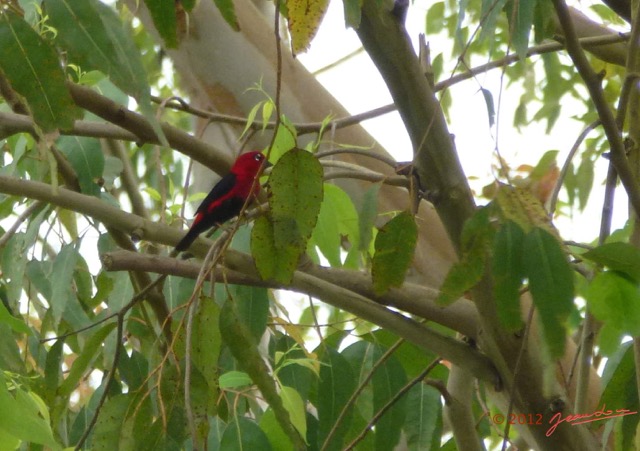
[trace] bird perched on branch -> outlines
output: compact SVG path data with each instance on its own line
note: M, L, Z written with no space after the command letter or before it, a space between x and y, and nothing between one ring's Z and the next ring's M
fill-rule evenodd
M197 209L194 220L188 232L175 248L175 253L187 250L196 238L205 231L215 226L219 226L229 220L238 215L249 198L258 195L260 189L260 185L257 179L263 168L269 164L264 155L259 151L253 151L241 155L237 158L229 173L222 178L213 188Z

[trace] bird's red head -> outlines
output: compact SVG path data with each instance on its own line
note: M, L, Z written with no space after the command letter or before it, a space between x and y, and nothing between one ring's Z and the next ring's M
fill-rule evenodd
M257 175L266 158L260 151L253 151L241 155L237 158L230 171L237 176L247 176L253 178ZM268 164L267 162L264 164L265 168Z

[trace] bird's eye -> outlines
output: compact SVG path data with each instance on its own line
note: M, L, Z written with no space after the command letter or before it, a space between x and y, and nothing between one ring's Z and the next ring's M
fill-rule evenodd
M264 157L263 155L259 153L260 154L256 154L254 158L255 158L256 161L261 161L265 158Z

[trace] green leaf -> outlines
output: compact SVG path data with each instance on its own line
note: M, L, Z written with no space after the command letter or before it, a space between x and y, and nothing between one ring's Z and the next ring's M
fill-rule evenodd
M12 395L8 388L9 382L5 378L4 371L0 371L0 417L2 420L0 423L0 430L2 430L7 434L29 443L42 444L57 450L62 448L55 440L51 428L46 420L40 416L42 414L30 398L28 393L20 388L15 388Z
M142 387L146 380L149 373L149 363L143 354L134 349L131 353L130 357L125 353L121 353L118 369L120 375L122 379L127 385L129 389L129 392L135 392Z
M442 404L440 398L440 392L434 388L424 383L420 383L411 388L407 396L407 417L404 428L407 438L408 449L417 451L424 450L440 449L440 438L442 427Z
M167 48L176 48L178 43L177 32L176 3L170 1L148 0L144 0L155 26L163 40Z
M432 3L429 8L426 15L426 28L430 34L434 34L438 33L443 29L445 18L445 5L443 1L437 1L439 2Z
M239 319L235 303L229 299L224 304L220 316L220 327L222 338L241 368L249 375L260 391L264 400L268 403L273 410L282 429L294 443L300 443L300 438L297 432L292 426L289 414L283 405L282 400L276 389L275 382L271 375L248 330Z
M540 44L544 39L552 38L555 32L555 27L554 18L555 12L553 8L553 4L551 2L541 1L535 1L534 18L534 39L536 44ZM608 10L611 11L608 7L604 7Z
M326 348L322 357L322 365L320 369L320 382L318 388L318 396L317 405L319 422L318 441L320 448L333 449L341 449L353 415L353 409L348 410L341 422L337 424L338 419L344 407L355 389L356 379L351 366L343 356L332 348ZM330 442L325 444L329 433L335 425L336 429Z
M58 129L70 129L73 125L74 120L80 116L80 111L73 102L65 84L66 79L55 50L45 41L21 18L10 10L4 9L0 14L0 68L9 81L13 89L26 99L36 124L46 133Z
M636 366L634 360L634 349L630 342L617 348L614 355L608 359L603 377L604 387L598 406L604 408L616 411L624 409L629 412L639 412L640 404L638 400L638 388L636 376ZM616 441L621 443L619 449L634 449L633 443L640 417L637 413L624 416L621 420L621 434L616 436Z
M123 91L140 101L149 101L149 88L139 52L132 40L125 32L119 18L112 9L96 0L73 1L69 0L44 0L51 23L58 31L57 39L69 55L71 61L80 65L83 71L98 70L108 75L112 82Z
M32 335L31 330L20 317L15 317L8 311L3 302L0 302L0 322L8 324L15 332L23 334Z
M530 32L533 24L534 12L536 0L511 0L506 5L505 11L509 22L509 29L513 45L520 59L523 60L526 58L526 53L528 48Z
M269 314L269 299L267 290L264 288L239 285L232 285L230 288L231 293L235 300L238 308L238 313L240 318L243 322L250 332L255 342L258 343L262 337L267 327L267 322Z
M285 285L290 282L301 255L306 251L307 243L315 227L323 197L323 169L316 158L305 150L293 149L281 157L273 168L269 180L269 194L270 214L257 219L252 230L251 247L258 271L263 279L272 279Z
M300 249L300 244L293 243L289 246L283 245L277 245L275 241L275 232L273 222L266 216L262 216L254 221L251 238L251 252L260 275L265 280L273 280L285 284L289 284L297 265L300 256L302 255Z
M6 287L6 295L13 310L18 308L23 286L23 282L26 270L28 260L25 254L26 243L25 242L26 235L23 233L17 233L9 239L2 251L2 259L0 260L3 279L7 282Z
M317 158L302 149L293 149L281 157L273 168L269 179L270 197L269 202L272 216L277 225L278 220L282 218L294 218L300 238L309 239L316 223L323 197L323 169ZM290 234L291 230L287 230L285 234Z
M64 397L69 396L76 389L79 382L89 368L91 364L96 358L105 340L115 327L116 323L112 322L99 329L85 344L79 356L75 359L67 376L60 386L58 391L59 395Z
M268 408L261 417L259 424L261 429L267 437L271 445L272 451L289 451L294 449L291 441L283 431L276 419L273 409Z
M106 450L122 449L127 442L130 447L134 439L133 437L124 434L125 430L124 425L127 415L133 413L131 406L132 396L129 394L122 394L108 399L103 406L96 422L92 437L92 449L99 451Z
M72 286L73 276L78 256L78 252L75 246L71 244L63 246L55 258L51 274L51 298L50 302L54 320L56 324L60 321L69 301L74 302L75 298Z
M513 331L522 327L523 323L521 318L520 301L520 290L525 275L523 257L524 232L514 221L506 221L495 234L493 248L492 272L494 284L494 293L498 315L501 322L506 328Z
M217 395L214 390L217 388L218 362L220 355L222 344L222 340L219 325L220 308L212 299L206 298L202 298L198 304L198 310L195 314L192 333L192 351L191 356L194 365L209 383L211 395Z
M271 446L267 437L257 424L253 421L245 417L240 416L236 416L234 421L228 424L222 436L220 443L220 449L227 451L245 451L249 450L256 451L271 451Z
M343 3L345 22L345 27L350 28L356 29L359 27L361 19L361 12L363 0L344 0Z
M621 242L610 242L597 247L582 254L582 257L604 266L610 269L624 273L635 281L640 283L640 249L630 244Z
M229 24L234 31L240 31L240 27L235 10L233 0L214 0L215 5L216 5L225 21Z
M479 88L483 96L487 110L489 125L490 129L494 125L495 121L495 107L494 103L493 96L490 90L483 88Z
M384 225L377 234L375 242L375 253L373 257L372 266L373 287L376 294L382 294L392 287L400 287L403 282L412 260L417 240L417 228L414 217L406 211L399 214Z
M440 289L440 294L436 301L441 305L448 305L461 297L478 283L484 274L487 255L493 235L493 228L490 221L491 213L493 209L491 205L477 210L465 223L461 235L462 256L459 261L453 264L446 277Z
M382 363L378 362L384 355L387 349L379 344L360 341L349 346L342 353L349 362L354 370L360 372L360 381L369 374L374 365L378 365L371 378L372 398L371 410L372 414L380 411L402 388L408 382L404 370L394 355L388 356ZM404 397L395 402L389 410L376 424L374 441L376 450L393 449L400 440L400 432L404 423L406 412L406 398ZM360 410L366 418L366 412L361 406Z
M576 172L577 187L577 191L579 202L579 209L583 211L590 197L590 193L592 189L594 180L594 167L595 163L587 156L583 156L581 163Z
M534 227L525 237L524 241L525 269L534 303L540 315L543 335L551 358L559 357L563 354L566 336L565 322L574 307L573 302L574 298L573 273L566 256L556 238L545 230L539 227Z
M611 354L618 346L623 335L640 336L640 291L635 281L630 280L621 273L614 271L607 271L597 275L591 282L585 294L591 313L598 319L604 323L600 343L604 354Z
M234 389L246 386L250 386L254 384L251 378L247 373L239 371L230 371L221 375L219 379L220 388L225 389Z
M358 214L349 196L340 187L330 184L324 184L324 197L321 206L317 225L313 232L313 241L330 263L331 266L338 267L342 266L341 256L343 239L347 239L353 247L357 246L359 242Z
M293 388L283 385L280 390L280 394L284 408L288 411L291 422L302 437L306 437L307 433L306 414L305 404L302 399L299 393Z
M484 19L482 22L482 29L478 40L481 42L487 38L494 39L496 32L496 24L499 16L503 9L506 0L482 0L481 15Z
M167 145L165 136L151 106L150 90L140 53L129 34L125 30L119 17L112 8L96 0L75 1L67 0L46 0L47 11L51 21L58 31L58 38L65 51L69 53L72 61L81 66L83 70L98 70L108 75L111 81L121 90L135 98L142 113L150 122L161 142Z
M58 145L63 153L69 161L77 176L82 193L98 197L101 189L97 182L102 178L105 164L104 154L97 139L73 136L68 137L63 137L58 140Z
M359 212L359 231L360 241L358 245L358 249L363 252L369 252L370 247L373 236L373 229L378 213L378 192L382 184L378 183L372 185L364 194Z

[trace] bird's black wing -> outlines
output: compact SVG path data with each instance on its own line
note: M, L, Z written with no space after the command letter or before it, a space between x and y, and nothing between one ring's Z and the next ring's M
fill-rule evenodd
M207 213L207 209L209 205L220 199L232 190L236 183L236 174L230 173L222 177L222 178L211 190L205 199L201 203L196 211L196 215L199 213Z

